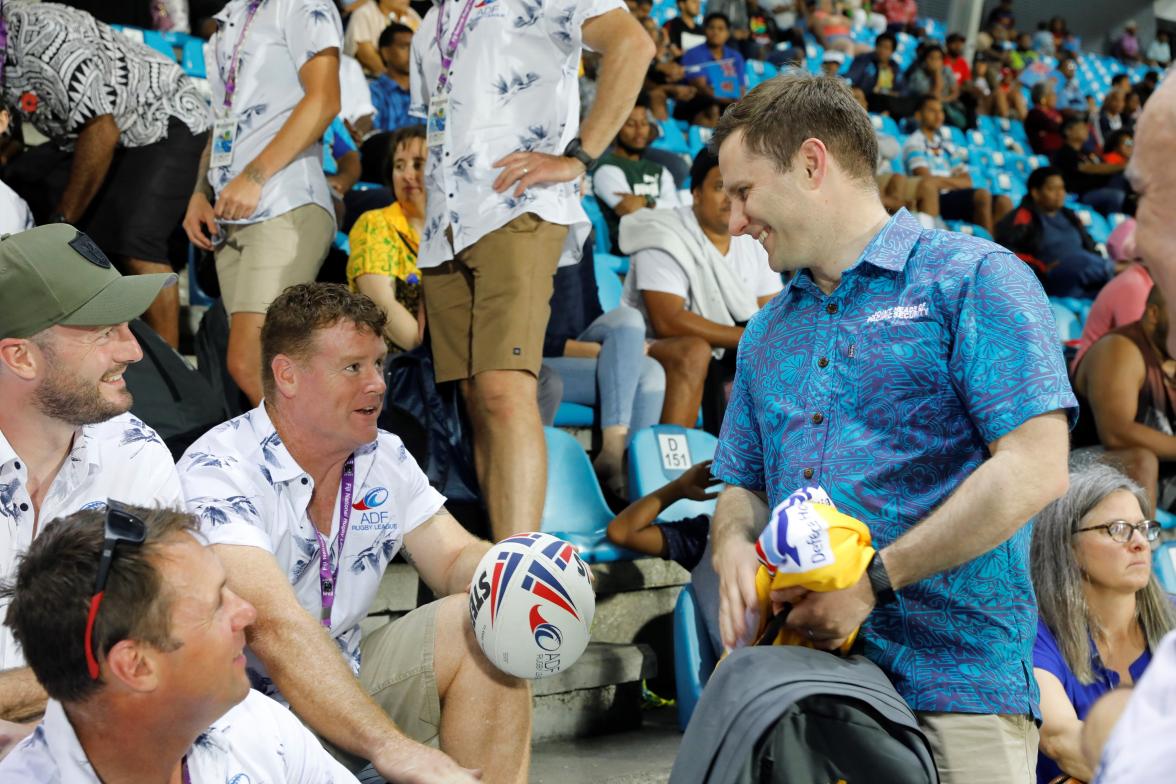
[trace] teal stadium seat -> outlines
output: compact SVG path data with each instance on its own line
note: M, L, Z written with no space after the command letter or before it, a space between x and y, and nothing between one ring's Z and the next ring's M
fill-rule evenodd
M693 586L687 584L679 593L673 614L673 637L677 712L679 727L685 730L707 682L717 663L711 647L703 616L698 606Z
M581 558L588 563L600 563L639 558L640 554L612 545L606 538L605 531L613 516L603 496L594 470L586 453L574 437L565 431L554 428L544 428L548 466L546 492L540 530L558 537L576 546Z
M993 240L992 236L982 227L965 221L945 221L949 230L974 236L991 241Z
M582 205L589 218L595 233L593 249L598 253L608 253L610 246L610 238L608 228L599 204L594 195L588 194L582 197Z
M888 115L876 114L870 114L871 121L876 130L888 135L901 139L902 135L898 125L894 119Z
M595 411L592 407L581 404L563 401L557 409L554 419L554 426L558 428L589 428L595 424Z
M1105 243L1110 235L1110 227L1106 219L1096 211L1086 206L1081 206L1074 209L1074 211L1092 238L1097 243Z
M663 150L684 156L689 156L689 147L685 133L672 118L664 121L656 120L657 125L660 130L658 137L651 142L650 147Z
M607 313L620 305L623 291L623 285L615 270L620 262L620 258L606 252L594 252L594 270L598 293L598 299L602 310Z
M1163 590L1170 594L1176 594L1176 541L1165 541L1160 543L1153 553L1153 570Z
M1075 314L1068 308L1051 300L1050 306L1053 313L1060 341L1064 343L1081 337L1081 324Z
M713 458L718 440L707 432L673 425L655 425L639 431L632 436L629 447L629 489L630 501L650 494L681 475L694 464ZM715 500L697 501L682 499L663 510L658 519L662 521L675 521L703 514L713 515Z
M761 83L776 76L778 72L777 67L771 63L755 60L746 60L745 71L748 89L752 89Z

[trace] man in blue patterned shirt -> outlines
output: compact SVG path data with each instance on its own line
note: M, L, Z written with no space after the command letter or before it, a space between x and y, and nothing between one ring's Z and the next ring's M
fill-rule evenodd
M371 97L376 109L374 125L377 130L389 132L416 121L409 115L411 96L409 85L409 71L411 47L413 32L411 28L399 23L391 23L381 34L378 41L380 55L385 64L385 72L370 82Z
M787 288L751 320L740 345L735 385L712 470L729 485L717 507L713 531L714 562L721 581L721 629L725 644L734 647L754 632L756 558L753 543L772 508L800 486L821 485L841 510L868 524L879 552L859 583L840 592L777 592L772 600L795 605L787 622L823 648L836 648L860 624L862 651L883 668L919 717L945 781L1033 782L1037 699L1029 662L1037 612L1027 566L1028 519L1067 487L1067 420L1077 413L1047 301L1031 270L1004 249L973 237L923 229L905 210L888 217L875 186L876 139L866 114L837 80L794 74L764 83L726 113L714 137L732 207L730 232L758 237L776 270L796 273Z

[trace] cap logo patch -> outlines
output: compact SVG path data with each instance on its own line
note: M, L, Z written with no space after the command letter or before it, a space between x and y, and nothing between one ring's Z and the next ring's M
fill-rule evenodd
M105 269L110 269L112 265L110 261L94 241L87 235L79 231L73 240L68 243L73 249L88 261L96 266Z

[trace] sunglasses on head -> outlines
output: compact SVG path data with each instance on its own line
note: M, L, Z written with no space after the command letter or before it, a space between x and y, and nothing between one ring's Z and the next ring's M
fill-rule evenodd
M104 542L93 594L91 598L84 639L85 652L89 674L92 680L99 677L99 665L94 650L92 636L98 610L101 604L111 567L120 544L136 548L142 545L146 537L147 527L144 521L119 502L107 500Z

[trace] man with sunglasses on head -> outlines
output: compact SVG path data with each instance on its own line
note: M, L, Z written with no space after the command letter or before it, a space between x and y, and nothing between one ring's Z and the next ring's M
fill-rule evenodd
M126 506L111 500L106 510L84 510L55 521L34 543L2 593L11 602L5 624L18 639L35 674L51 696L42 723L0 763L0 778L5 784L115 782L153 784L261 781L292 784L355 784L355 779L327 753L288 710L250 688L245 669L245 629L257 618L253 607L228 588L225 571L212 551L197 540L197 519L176 510Z
M142 359L142 352L126 323L146 311L161 289L176 282L175 274L121 276L91 238L71 226L58 223L0 237L0 579L14 574L18 559L49 521L82 509L99 507L111 496L146 505L180 505L182 501L177 475L167 448L152 429L128 413L133 400L122 377L127 366ZM8 723L36 718L44 709L46 694L27 667L10 632L0 629L0 748L29 730Z

